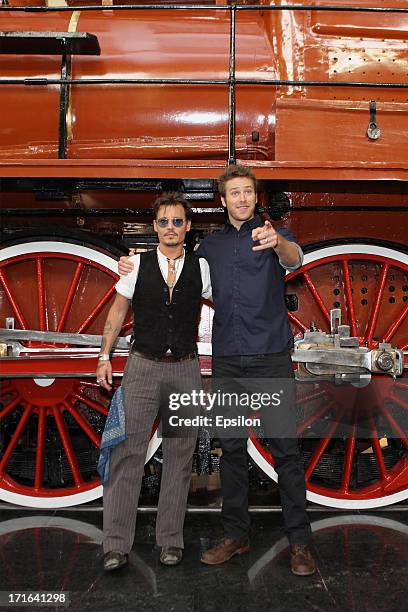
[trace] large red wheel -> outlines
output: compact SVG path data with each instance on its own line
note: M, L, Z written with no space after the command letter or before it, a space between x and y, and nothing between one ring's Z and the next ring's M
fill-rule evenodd
M359 392L357 410L364 409L370 432L364 440L357 437L358 426L342 441L336 430L338 423L336 418L331 418L333 409L338 410L348 393L342 391L341 398L333 394L333 388L308 383L296 400L307 416L299 427L300 434L327 419L327 426L313 442L305 438L301 441L305 470L308 499L321 504L341 508L370 508L388 505L408 498L408 434L401 426L401 420L395 417L396 411L403 415L408 409L408 380L406 376L394 381L389 377L373 375L371 383ZM289 314L295 335L305 332L313 322L321 330L329 332L329 313L331 308L341 308L343 321L351 326L351 335L359 338L360 344L374 349L383 340L402 350L408 349L408 255L401 250L387 246L364 244L343 244L323 247L306 254L303 267L295 272L287 275L287 292L297 294L299 301L299 311ZM249 441L248 450L255 462L276 482L277 476L267 444L253 437ZM383 435L370 414L371 408L375 409L392 435Z
M102 495L102 488L96 470L101 435L111 396L101 391L92 379L72 376L57 378L24 378L2 379L0 402L0 499L25 506L49 508L75 505L96 499ZM0 305L1 327L5 325L5 317L14 317L16 329L100 334L115 289L117 262L107 252L79 244L56 240L26 242L6 247L0 252ZM150 443L147 460L153 455L160 443L155 434ZM128 320L122 329L123 335L128 334L132 323ZM39 342L30 346L40 347Z

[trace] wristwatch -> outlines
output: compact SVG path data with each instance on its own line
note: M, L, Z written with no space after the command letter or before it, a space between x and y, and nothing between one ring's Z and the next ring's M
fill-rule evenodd
M108 354L99 354L98 357L98 361L110 361L110 355Z

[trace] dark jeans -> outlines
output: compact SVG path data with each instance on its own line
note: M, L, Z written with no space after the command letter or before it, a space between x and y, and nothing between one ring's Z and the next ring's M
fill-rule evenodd
M275 462L275 468L279 478L279 487L285 532L291 544L307 544L311 537L310 523L306 511L306 493L304 473L299 451L298 439L293 438L275 438L270 440L270 446ZM248 509L248 471L247 438L230 438L220 437L222 456L220 464L221 483L223 499L222 518L225 536L235 539L240 539L249 535L250 521ZM220 357L213 357L213 378L293 378L293 372L289 349L279 353L260 355Z

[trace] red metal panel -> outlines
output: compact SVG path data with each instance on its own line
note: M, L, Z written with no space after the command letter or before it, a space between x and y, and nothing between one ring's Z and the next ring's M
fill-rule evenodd
M379 140L370 140L367 135L367 129L370 119L369 102L354 102L341 100L281 99L277 101L276 116L276 159L280 161L294 161L299 160L324 161L328 159L339 162L349 160L373 162L406 163L408 156L408 109L406 104L398 103L377 103L377 119L381 134ZM323 125L324 129L319 128Z

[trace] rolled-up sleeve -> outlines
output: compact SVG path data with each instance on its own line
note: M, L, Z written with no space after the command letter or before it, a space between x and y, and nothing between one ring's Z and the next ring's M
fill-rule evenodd
M299 254L299 261L296 265L292 266L288 266L284 264L279 260L280 264L286 271L290 272L295 270L302 266L303 262L304 255L302 250L300 246L295 242L292 241L294 245L297 249Z
M291 231L286 228L282 227L277 229L278 233L283 236L282 237L291 242L295 245L298 251L299 255L299 261L293 266L287 266L279 259L280 264L286 271L290 272L295 270L302 266L304 257L302 249L296 241L296 237L292 233Z
M134 264L134 268L132 272L125 276L121 276L121 277L115 286L116 291L121 295L130 300L132 299L135 288L136 283L138 276L140 264L140 253L129 258Z
M201 271L202 285L202 297L211 300L212 298L212 289L211 284L210 271L208 263L205 259L200 257L199 262Z

